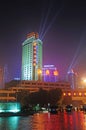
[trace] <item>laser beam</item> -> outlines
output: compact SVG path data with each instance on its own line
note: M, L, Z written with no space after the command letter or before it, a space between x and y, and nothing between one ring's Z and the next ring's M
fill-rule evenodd
M48 26L44 33L45 34L43 34L41 39L43 40L43 38L44 38L46 34L49 30L55 21L57 17L57 15L58 17L60 13L63 9L63 7L61 7L59 11L55 14L51 22Z
M48 19L51 11L52 5L51 0L49 6L45 19L44 20L43 26L41 32L41 36L42 36L45 30L47 22Z
M82 37L80 41L79 45L76 51L72 61L68 69L68 71L72 69L70 68L74 68L80 61L81 56L82 58L82 53L83 49L82 48L84 41L84 37Z

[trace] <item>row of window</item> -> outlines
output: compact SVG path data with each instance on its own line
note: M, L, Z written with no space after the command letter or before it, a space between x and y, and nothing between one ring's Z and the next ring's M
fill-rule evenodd
M70 87L69 85L63 84L55 84L43 83L34 83L26 82L22 82L22 84L35 85L40 85L53 86L59 86Z

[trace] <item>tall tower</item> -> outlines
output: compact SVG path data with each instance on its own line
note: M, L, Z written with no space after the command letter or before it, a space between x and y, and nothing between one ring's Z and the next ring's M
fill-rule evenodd
M74 69L70 69L67 74L67 79L71 86L71 89L76 89L77 87L77 74L72 70Z
M42 80L42 42L39 38L38 33L32 32L33 33L29 33L27 36L27 39L23 42L22 47L22 78L21 76L22 80Z

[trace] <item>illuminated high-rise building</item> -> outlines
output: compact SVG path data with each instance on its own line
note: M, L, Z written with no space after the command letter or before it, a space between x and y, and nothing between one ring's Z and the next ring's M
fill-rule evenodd
M21 76L22 80L42 80L42 42L39 38L38 33L32 32L33 33L29 33L27 36L27 39L23 42L22 47L22 78Z

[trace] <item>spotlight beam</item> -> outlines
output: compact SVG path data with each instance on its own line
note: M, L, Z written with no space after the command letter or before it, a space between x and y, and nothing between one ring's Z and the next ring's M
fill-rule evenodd
M48 26L42 37L42 41L43 39L44 38L46 34L49 30L55 21L57 17L63 9L63 7L59 8L61 9L56 13L56 16L55 14L51 22Z
M42 36L45 30L47 21L51 11L52 5L51 1L50 4L50 5L47 12L43 25L42 30L40 35Z
M42 16L39 29L39 35L41 39L41 32L44 19L44 12L42 12Z
M77 63L79 63L82 56L82 52L81 47L82 47L84 38L80 40L80 43L76 51L70 66L69 67L68 71L72 68L74 68L75 67Z
M79 45L76 51L72 61L70 66L69 67L68 71L71 69L77 59L78 55L79 55L79 51L81 46Z
M82 58L84 55L85 53L86 55L86 48L83 50L82 51L75 62L73 66L75 67L78 63L79 64L82 59Z

